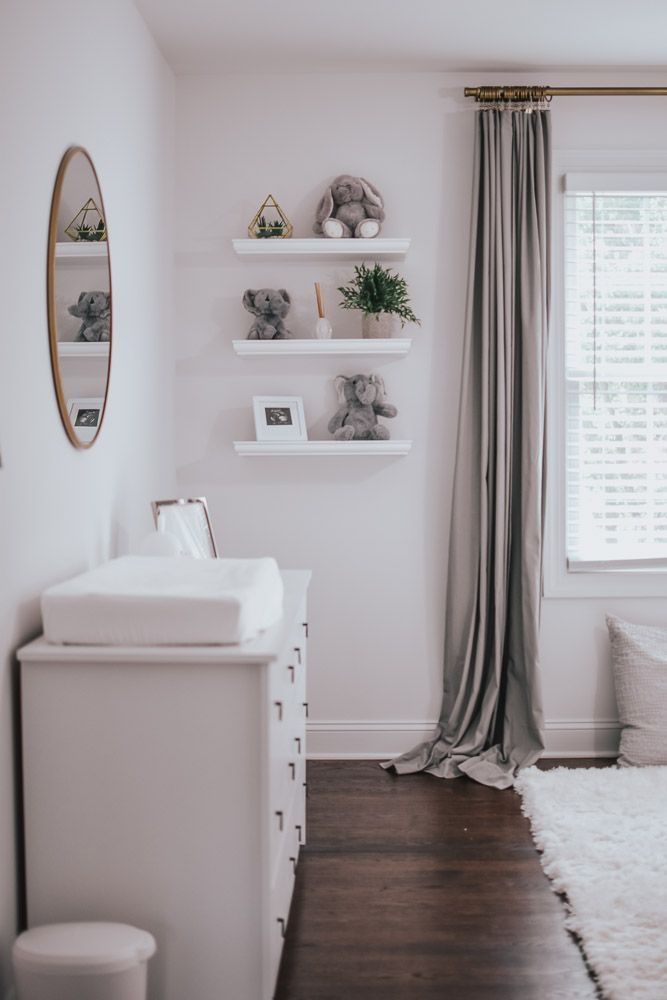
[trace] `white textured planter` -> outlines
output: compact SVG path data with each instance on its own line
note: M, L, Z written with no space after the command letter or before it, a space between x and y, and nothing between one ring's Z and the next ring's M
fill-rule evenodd
M369 339L378 338L390 338L398 335L401 329L401 324L400 317L396 314L381 312L383 313L371 314L363 313L362 318L362 332L363 338Z

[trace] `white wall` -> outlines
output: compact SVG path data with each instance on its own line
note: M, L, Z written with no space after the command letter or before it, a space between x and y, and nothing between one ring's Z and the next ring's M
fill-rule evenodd
M276 556L282 566L314 568L311 596L312 646L310 699L312 720L426 719L436 717L441 660L446 544L462 318L467 249L462 241L469 214L469 176L464 156L449 160L446 147L465 150L471 139L472 118L454 111L439 76L250 76L177 79L177 462L180 492L208 496L222 553ZM388 209L386 234L412 236L413 248L400 270L409 280L415 311L422 321L407 359L381 364L335 357L243 361L232 352L231 339L245 336L253 318L240 305L245 287L286 287L295 301L286 324L303 335L316 323L313 281L318 279L336 334L360 335L359 316L339 310L337 287L353 273L351 264L251 263L235 257L229 240L242 235L265 194L273 193L294 223L296 235L310 235L315 206L333 174L347 171L365 175L383 191ZM331 379L339 373L380 370L400 415L390 422L392 437L414 439L413 451L405 458L344 458L240 459L233 451L232 440L254 437L251 407L252 394L302 394L311 437L327 437L326 422L337 406Z
M440 696L447 543L467 263L473 123L470 103L461 99L464 83L499 82L476 74L460 75L244 75L177 79L177 459L180 492L208 496L223 554L274 554L283 566L313 567L310 753L393 752L410 746L438 715ZM234 256L229 240L242 235L259 202L271 191L295 224L295 235L308 235L318 197L331 176L344 171L366 175L386 194L386 235L412 236L413 246L400 270L409 279L415 310L422 321L408 359L382 365L326 358L243 361L232 352L231 339L244 336L251 322L240 303L245 287L286 286L296 301L288 320L303 334L315 320L312 280L320 279L336 333L357 332L357 318L338 310L336 286L350 275L351 265L246 262ZM548 601L544 606L542 656L549 746L558 751L588 751L613 747L615 713L603 619L605 606L636 620L667 620L664 601ZM326 437L326 422L335 407L331 377L372 367L381 371L400 416L390 424L393 437L413 437L415 447L407 458L241 459L233 453L232 440L253 437L251 396L264 393L303 395L311 437ZM555 151L635 149L667 151L667 103L658 99L561 99L552 106ZM547 75L549 83L616 84L620 75ZM659 81L625 74L628 85Z
M43 587L123 552L150 529L149 500L173 490L171 309L170 296L173 129L173 78L131 2L94 0L2 0L0 7L0 129L4 138L0 168L0 271L4 293L0 345L0 575L0 996L9 982L9 949L16 930L16 844L14 818L14 701L18 676L14 650L39 631L38 596ZM74 143L88 147L99 173L109 226L114 292L114 334L109 406L100 437L90 452L77 452L68 442L60 422L50 373L45 290L47 232L52 188L60 157Z

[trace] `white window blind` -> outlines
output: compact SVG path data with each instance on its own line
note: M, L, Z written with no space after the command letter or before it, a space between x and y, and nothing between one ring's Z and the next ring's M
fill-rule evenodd
M586 184L581 174L565 186L566 542L569 569L667 567L667 182L661 190L642 190L641 182L629 190L613 190L613 183Z

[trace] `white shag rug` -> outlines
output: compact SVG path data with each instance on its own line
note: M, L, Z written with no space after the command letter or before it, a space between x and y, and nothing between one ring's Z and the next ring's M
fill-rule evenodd
M556 892L567 895L567 927L579 938L584 954L606 1000L667 1000L667 766L636 768L559 768L543 772L533 767L521 772L514 785L522 797L522 811L530 820L535 845L542 852L541 863Z

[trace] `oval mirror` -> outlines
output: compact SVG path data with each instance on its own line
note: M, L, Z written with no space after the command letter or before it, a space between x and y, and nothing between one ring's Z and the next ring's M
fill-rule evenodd
M71 147L65 153L59 167L54 188L50 216L47 277L49 339L54 383L59 409L65 430L73 445L80 448L90 447L99 433L105 409L111 358L112 312L110 262L105 211L97 174L89 154L82 147Z

